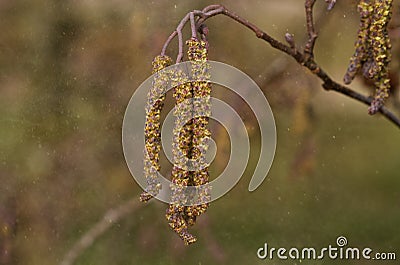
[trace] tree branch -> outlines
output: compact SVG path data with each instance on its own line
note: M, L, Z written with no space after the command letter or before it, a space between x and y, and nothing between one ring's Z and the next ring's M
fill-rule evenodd
M272 47L285 53L293 58L301 65L309 69L316 76L323 81L322 87L328 91L334 91L342 94L370 106L372 98L363 95L351 89L336 82L317 64L312 56L313 48L315 43L316 35L314 28L312 17L312 8L316 0L306 0L307 29L309 38L305 49L303 53L294 48L295 46L292 36L287 35L286 38L290 45L289 46L275 39L271 36L252 23L231 11L230 11L220 4L219 8L215 5L212 6L213 11L211 12L201 14L197 24L200 25L208 19L219 14L222 14L234 20L243 25L255 33L257 37L269 43ZM379 111L382 115L398 127L400 129L400 118L383 106ZM328 9L333 7L333 4L337 1L327 1L329 5Z
M116 208L113 208L107 211L102 219L92 226L92 228L85 233L73 246L64 257L60 264L61 265L72 265L75 261L86 249L92 245L94 241L111 227L115 223L126 216L131 213L139 207L139 201L137 197L135 197L120 205Z

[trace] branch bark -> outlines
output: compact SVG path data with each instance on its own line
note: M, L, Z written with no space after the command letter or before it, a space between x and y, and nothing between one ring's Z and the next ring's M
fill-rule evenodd
M317 34L315 30L313 19L313 8L316 1L317 0L307 0L305 1L306 21L308 37L308 40L304 49L304 53L306 57L310 58L314 58L313 52L316 40L318 35Z

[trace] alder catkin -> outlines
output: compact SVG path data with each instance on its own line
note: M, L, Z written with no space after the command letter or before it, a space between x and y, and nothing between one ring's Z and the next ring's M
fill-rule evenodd
M208 148L207 139L210 135L208 128L208 117L211 111L210 102L211 85L209 82L209 77L207 59L207 42L200 41L195 38L192 38L185 43L188 45L188 57L192 65L190 82L181 72L175 73L175 79L173 80L177 85L174 90L173 96L176 101L176 107L174 112L175 118L175 126L173 132L173 147L174 165L172 171L172 181L175 185L171 186L172 192L172 201L166 212L166 217L170 226L184 241L186 245L196 242L196 238L188 232L188 227L194 225L198 216L206 211L210 197L210 190L207 188L196 189L196 187L207 184L209 180L208 167L205 158L205 154ZM188 186L194 186L197 194L191 195L183 194L183 188ZM192 205L183 205L190 200ZM205 114L193 116L193 113L200 113ZM190 117L189 121L183 119ZM189 167L189 163L194 169Z
M159 72L163 69L172 64L172 59L169 57L164 55L160 55L155 57L152 63L154 78L151 89L148 94L146 106L146 115L145 128L144 132L145 136L144 165L144 173L147 183L147 188L140 196L140 201L146 202L158 194L161 188L161 185L158 180L158 173L160 169L159 158L159 153L161 150L161 130L160 119L161 111L163 107L165 98L165 94L169 78L167 73L165 71Z
M360 0L358 6L358 11L360 14L360 24L357 39L355 45L355 50L354 54L351 58L348 68L344 77L344 84L350 84L359 70L361 70L364 77L373 80L375 88L375 95L368 110L369 114L375 114L383 106L384 102L389 96L390 83L389 76L389 66L391 59L391 44L387 29L391 16L392 0Z

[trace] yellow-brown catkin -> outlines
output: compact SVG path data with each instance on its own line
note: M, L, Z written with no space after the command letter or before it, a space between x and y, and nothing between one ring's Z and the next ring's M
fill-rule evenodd
M361 69L365 78L372 79L376 90L374 98L368 110L369 114L375 114L383 106L384 102L389 96L390 83L389 76L389 64L391 60L391 46L390 39L388 35L387 27L391 17L391 9L393 0L361 0L358 5L358 9L361 19L357 40L355 46L355 52L350 60L350 64L344 77L344 81L347 85L353 80L357 72Z
M188 227L195 225L196 217L206 211L210 197L210 189L204 188L197 190L197 196L191 197L182 193L182 188L188 186L198 186L207 184L209 180L208 167L206 163L205 156L208 147L207 142L207 138L211 136L208 127L208 118L205 117L210 115L210 100L211 84L206 80L209 80L207 57L207 47L206 42L193 38L187 41L187 45L189 46L188 57L192 64L192 75L191 80L199 80L183 84L182 80L186 77L179 77L174 81L182 83L175 87L173 95L176 100L175 121L173 148L174 164L172 172L172 181L175 185L172 189L172 202L166 212L166 217L170 226L184 241L187 245L196 241L196 238L188 232ZM187 117L189 112L192 112L191 121L185 122L182 117ZM194 206L189 206L183 205L190 200ZM194 166L197 170L190 170L188 164ZM203 113L205 116L194 115L193 113Z
M391 44L387 28L391 15L392 0L376 0L373 9L375 10L370 27L372 54L374 59L373 64L368 73L370 78L374 80L376 90L374 98L368 110L370 114L375 114L383 106L384 102L389 96L390 85L389 72L389 64L391 60Z
M202 99L200 104L195 104L195 108L200 108L202 113L210 114L211 105L210 100L211 84L208 80L210 79L207 61L207 43L193 38L187 41L189 47L188 56L189 60L192 61L192 71L193 79L198 81L192 82L193 96L196 99ZM209 175L207 163L205 160L205 153L208 148L207 141L203 141L212 135L211 134L208 128L209 120L207 116L198 116L193 119L193 137L192 156L199 161L198 165L200 169L192 173L192 181L191 185L198 186L207 184L209 180ZM193 206L189 206L186 210L189 223L195 223L196 217L205 212L208 207L208 203L200 203ZM199 202L205 202L209 201L209 190L206 189L198 190Z
M184 159L182 162L182 157L187 157L188 150L191 142L192 127L190 121L181 127L183 116L178 107L178 103L183 103L186 99L190 99L192 96L190 83L188 82L188 78L181 70L177 70L172 73L171 80L171 84L174 88L173 95L176 101L177 105L174 111L175 121L175 126L173 130L173 142L172 146L173 158L173 166L171 180L173 184L171 187L171 202L166 211L166 217L170 226L184 241L186 245L190 244L196 241L196 238L188 232L188 223L186 219L185 211L187 199L184 192L184 188L188 186L190 178L190 172L185 169L186 163ZM192 112L189 108L187 111Z
M368 0L361 0L358 6L358 10L360 14L360 22L357 39L355 45L355 50L354 54L351 58L347 71L344 77L344 84L350 84L353 79L358 71L362 66L368 59L368 43L370 23L371 23L372 6L370 5Z
M161 184L158 180L158 171L160 170L159 157L159 153L161 149L161 130L160 119L161 111L164 105L165 95L169 77L165 71L159 72L163 69L172 64L172 59L169 57L164 55L160 55L155 57L152 63L154 78L151 89L148 94L146 109L145 134L144 166L144 173L147 183L147 188L140 196L141 201L146 202L158 194L161 188Z

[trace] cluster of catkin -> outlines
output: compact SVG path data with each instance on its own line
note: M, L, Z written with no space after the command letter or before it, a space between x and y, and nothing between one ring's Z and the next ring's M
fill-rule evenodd
M191 63L190 75L178 68L167 71L160 71L173 63L171 58L163 55L157 56L153 61L153 68L154 78L152 87L148 94L148 101L146 105L144 173L146 177L147 187L140 197L141 201L146 202L158 194L162 187L158 179L160 169L159 156L161 149L161 131L160 116L164 103L166 90L168 85L174 86L173 96L176 101L174 112L175 122L172 147L173 157L173 167L171 177L171 202L167 208L166 215L169 225L181 238L187 245L196 241L196 237L188 232L188 228L196 223L196 218L207 210L210 199L210 188L206 185L209 181L208 165L206 159L206 155L210 133L208 127L209 117L211 113L211 105L210 101L211 85L209 81L209 66L207 62L208 48L207 42L193 37L186 42L188 46L188 58ZM186 187L193 187L192 193L186 191Z
M365 78L373 80L376 90L375 95L368 110L370 114L375 114L383 106L384 102L389 96L390 83L389 74L389 64L391 60L391 45L388 33L387 27L391 17L391 9L393 0L361 0L358 5L358 10L360 14L360 25L354 53L350 60L350 64L344 77L344 81L347 85L353 80L357 72L361 70Z

